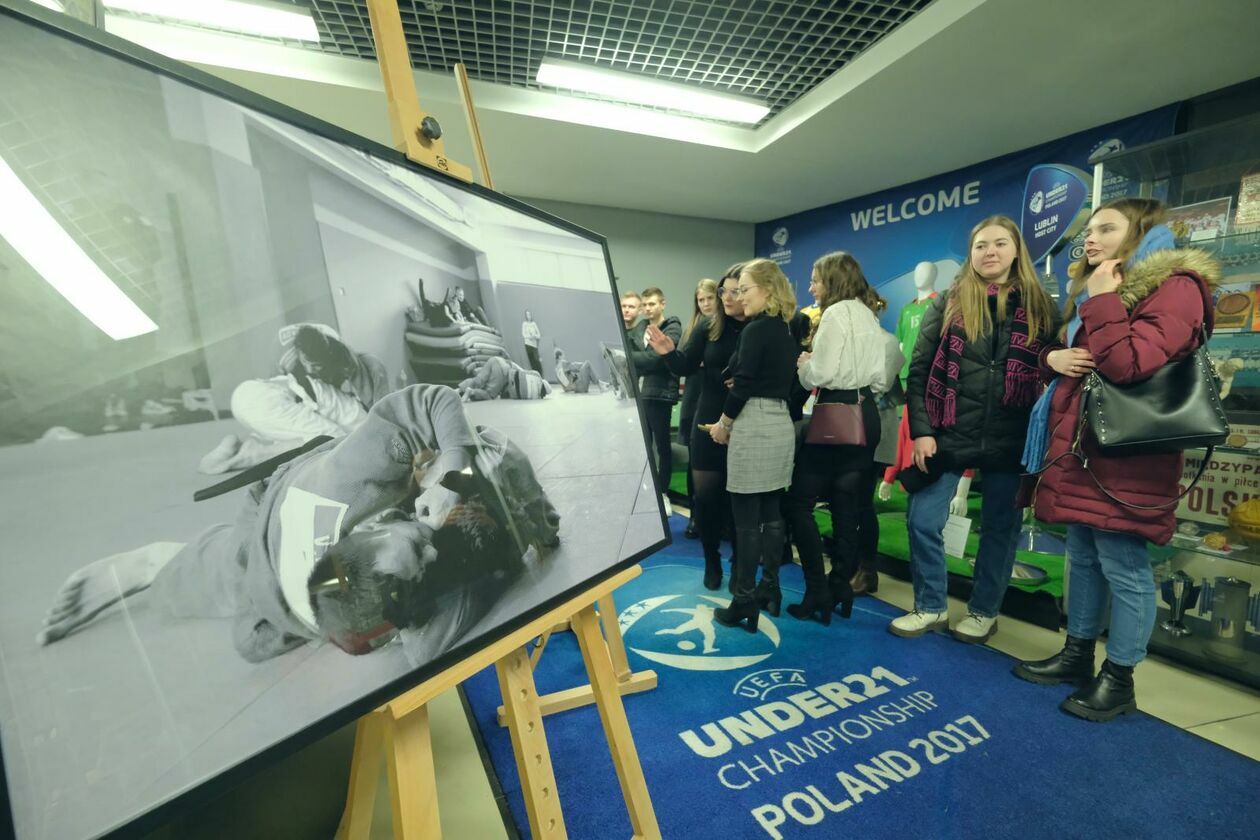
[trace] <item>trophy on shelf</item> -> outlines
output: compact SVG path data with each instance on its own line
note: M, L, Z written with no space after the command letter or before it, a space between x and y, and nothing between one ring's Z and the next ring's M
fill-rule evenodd
M1211 638L1204 648L1204 653L1211 658L1228 662L1236 662L1245 658L1245 630L1250 604L1250 585L1247 581L1232 577L1216 577L1213 585Z
M1161 628L1171 635L1179 638L1189 636L1191 632L1182 621L1187 611L1194 608L1199 598L1201 587L1194 584L1194 579L1179 569L1161 584L1163 599L1170 609L1170 618L1161 623Z

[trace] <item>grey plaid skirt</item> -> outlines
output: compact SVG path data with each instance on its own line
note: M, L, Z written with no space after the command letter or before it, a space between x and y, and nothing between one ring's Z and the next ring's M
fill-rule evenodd
M758 493L783 489L791 483L794 461L795 440L794 427L784 401L764 398L753 398L748 400L736 419L731 431L727 460L727 491L737 493Z

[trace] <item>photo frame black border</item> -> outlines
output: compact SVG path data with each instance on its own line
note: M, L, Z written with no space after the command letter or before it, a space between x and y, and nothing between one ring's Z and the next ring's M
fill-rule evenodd
M23 0L0 0L0 14L95 50L281 120L335 142L355 148L572 233L600 245L611 282L611 304L617 324L621 325L620 296L606 237L476 183L467 183L446 173L416 164L398 151L122 39L73 18ZM501 638L539 618L555 606L638 562L672 543L664 506L658 503L664 539L618 563L476 639L468 639L424 667L412 671L256 753L193 788L155 806L132 821L110 828L101 838L135 837L150 832L177 816L204 805L267 766L328 735ZM2 748L0 753L0 838L16 836ZM631 382L653 486L658 479L637 382Z

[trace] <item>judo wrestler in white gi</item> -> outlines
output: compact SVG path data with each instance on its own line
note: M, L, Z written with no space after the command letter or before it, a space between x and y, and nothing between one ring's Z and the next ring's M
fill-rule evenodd
M232 414L247 430L243 437L231 433L200 461L199 470L209 475L249 468L320 435L343 437L363 422L369 409L389 390L387 373L382 363L372 355L351 351L332 328L315 322L287 325L278 332L283 353L279 365L281 375L265 379L246 379L234 389L231 399Z
M73 573L59 589L38 640L47 645L75 632L118 601L141 592L175 618L233 617L235 647L247 661L262 661L311 641L329 640L351 653L366 653L399 636L413 665L428 662L460 640L541 552L558 544L559 516L542 489L525 454L495 429L471 426L457 394L446 386L414 385L386 396L373 407L363 424L340 441L328 441L286 463L252 486L235 524L214 525L187 544L160 542L100 560Z

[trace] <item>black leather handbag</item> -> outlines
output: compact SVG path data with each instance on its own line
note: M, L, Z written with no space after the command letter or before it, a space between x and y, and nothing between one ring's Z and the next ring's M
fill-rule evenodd
M1230 429L1219 395L1219 380L1206 349L1206 333L1202 331L1200 345L1194 352L1179 361L1165 365L1151 377L1140 382L1122 385L1108 381L1095 370L1083 382L1077 438L1071 453L1081 458L1083 468L1104 495L1123 506L1140 510L1160 510L1173 508L1196 485L1211 460L1214 448L1225 441ZM1111 457L1178 452L1203 447L1207 450L1193 479L1178 496L1161 505L1142 505L1119 498L1106 489L1089 468L1088 459L1080 449L1081 433L1089 428L1102 454Z
M1229 424L1219 396L1219 381L1205 347L1206 335L1202 335L1200 345L1195 351L1177 362L1166 364L1152 376L1142 381L1123 385L1108 381L1096 371L1089 374L1082 386L1081 418L1093 435L1101 452L1110 457L1176 452L1223 444L1229 433Z

